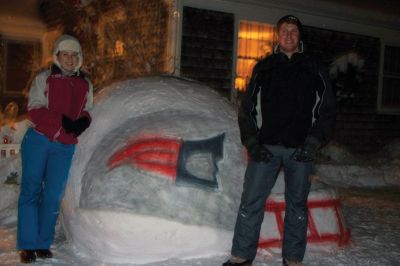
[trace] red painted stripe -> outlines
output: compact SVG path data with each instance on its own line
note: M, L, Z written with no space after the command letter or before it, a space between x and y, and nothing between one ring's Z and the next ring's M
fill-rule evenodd
M337 243L338 246L342 246L348 244L351 240L350 231L346 229L343 220L344 220L340 209L341 204L339 199L332 199L328 200L308 201L307 205L310 210L308 214L308 228L310 233L307 237L307 242L312 243ZM258 248L269 248L280 247L282 246L283 232L283 221L282 216L284 215L285 207L285 202L276 202L272 199L268 199L266 203L265 210L267 212L274 213L279 232L280 238L266 238L260 237ZM320 208L333 209L335 214L336 220L339 230L337 234L328 233L324 233L320 234L314 220L311 209L315 209L316 208Z
M149 172L153 172L161 174L167 177L171 180L174 181L176 180L176 171L177 173L176 165L159 164L157 163L136 162L135 164L138 168L149 171Z
M134 157L132 158L135 163L138 162L149 162L159 163L172 164L176 165L178 157L178 153L169 151L161 150L150 150L152 151L147 151L140 153L139 153Z
M338 199L332 199L330 200L329 200L308 201L307 204L308 208L324 208L328 207L341 206L340 200ZM285 202L275 202L270 199L268 199L265 206L265 211L270 212L280 211L284 211L285 209Z
M350 241L351 240L350 235L350 231L345 228L344 222L344 218L340 210L337 206L333 209L335 210L336 218L339 229L340 235L341 237L338 242L339 246L343 246L348 244Z
M108 161L108 165L110 169L126 163L128 163L140 169L164 175L173 180L176 180L176 169L180 148L182 141L178 139L155 137L154 136L150 138L141 138L136 140L113 154Z
M322 234L318 237L314 237L308 236L307 238L307 242L315 244L316 243L335 243L339 245L337 246L341 246L340 241L344 238L348 240L346 243L347 245L350 241L350 235L347 231L345 235L335 234L330 233ZM268 248L281 247L282 245L282 241L281 239L273 238L268 239L260 238L260 240L258 246L260 248Z
M152 139L139 139L130 144L129 144L113 154L108 161L108 167L113 168L122 164L131 158L136 156L140 153L146 151L162 150L166 150L175 153L179 153L181 142L181 140L177 139L150 138Z
M320 236L316 226L313 218L311 214L311 210L309 210L308 213L308 228L310 233L310 237L313 238L320 238Z

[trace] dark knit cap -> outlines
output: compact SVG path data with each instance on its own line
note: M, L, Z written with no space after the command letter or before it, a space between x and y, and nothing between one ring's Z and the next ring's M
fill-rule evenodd
M277 24L277 28L279 31L279 29L283 23L295 24L298 28L300 33L302 32L302 25L299 19L296 17L292 15L287 15L281 18L280 18Z

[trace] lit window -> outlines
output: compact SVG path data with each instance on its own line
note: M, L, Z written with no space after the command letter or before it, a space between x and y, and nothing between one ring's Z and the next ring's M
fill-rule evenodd
M384 46L384 59L383 68L382 85L379 97L379 101L381 111L396 112L397 114L400 110L400 47L390 46Z
M238 39L237 59L236 70L235 88L239 91L243 91L245 90L251 76L252 70L257 61L272 53L273 39L273 25L263 23L253 22L241 21L239 30Z

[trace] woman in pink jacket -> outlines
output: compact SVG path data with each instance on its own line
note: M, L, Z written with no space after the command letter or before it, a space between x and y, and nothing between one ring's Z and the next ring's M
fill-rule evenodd
M77 39L69 35L63 35L55 42L53 56L54 63L51 68L38 74L31 85L28 103L28 113L33 125L25 134L21 146L22 169L21 188L18 205L18 221L17 248L20 252L21 263L30 263L35 261L37 257L42 258L52 258L50 247L53 241L56 221L58 216L60 204L62 198L78 136L89 126L91 119L88 110L92 107L93 91L91 82L80 70L83 60L81 47Z

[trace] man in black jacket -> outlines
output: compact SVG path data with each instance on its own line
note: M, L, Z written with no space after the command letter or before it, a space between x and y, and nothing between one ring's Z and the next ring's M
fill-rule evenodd
M273 54L260 61L254 68L253 73L240 107L238 118L242 143L247 149L249 156L249 160L245 175L242 197L235 228L230 260L224 263L223 266L236 265L250 265L255 257L264 213L265 202L271 191L282 166L285 174L285 201L286 205L284 225L284 231L282 251L283 265L302 265L307 241L307 226L308 220L307 199L311 184L309 178L313 170L313 162L315 155L321 144L327 141L332 132L335 119L335 99L326 73L315 59L305 53L301 37L302 25L297 17L290 15L280 18L277 24L278 42ZM260 128L256 119L257 113L256 106L259 97L260 101L262 123Z

